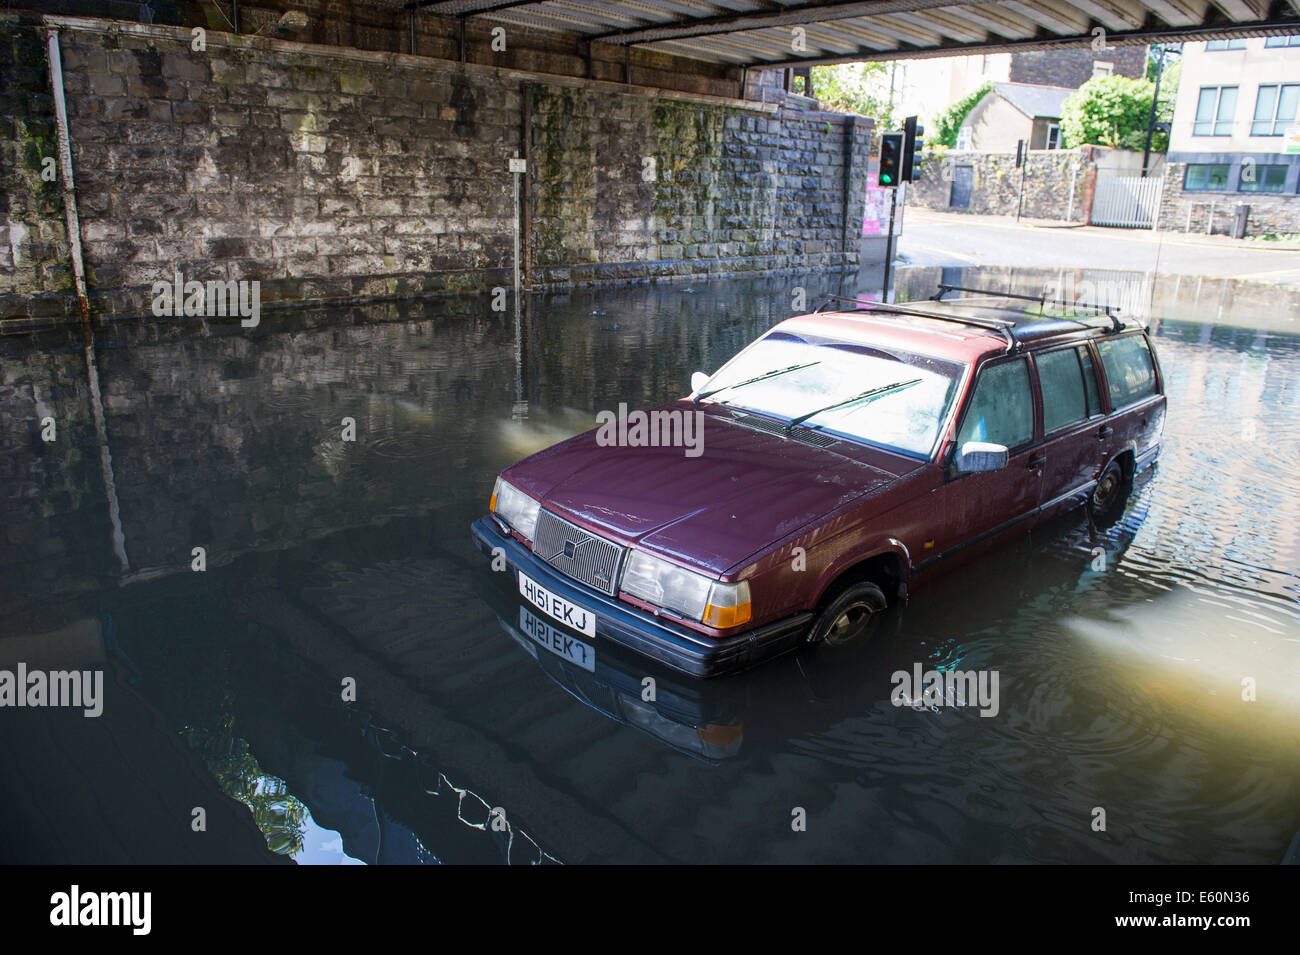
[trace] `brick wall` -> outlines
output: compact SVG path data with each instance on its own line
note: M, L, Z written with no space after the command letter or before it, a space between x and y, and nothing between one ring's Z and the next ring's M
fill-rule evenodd
M1076 89L1093 76L1095 62L1112 62L1114 74L1137 78L1145 76L1146 64L1146 46L1134 46L1112 47L1096 53L1089 47L1055 49L1048 51L1031 51L1012 53L1009 81L1072 88Z
M164 27L113 27L91 21L60 33L74 167L92 309L103 314L147 312L155 280L258 280L263 304L398 296L509 284L513 246L513 186L506 159L526 149L531 164L524 203L531 278L540 285L563 285L668 275L854 266L871 133L869 120L585 80L566 80L442 61L209 33L206 51L192 50L189 31ZM0 262L0 318L33 315L32 293L57 292L67 280L61 204L51 188L43 205L23 205L20 227L51 240L19 255L45 254L40 275ZM27 178L54 149L44 69L39 61L17 76L33 90L18 115L35 119L39 137L19 175ZM25 50L40 30L6 21L5 40ZM17 123L5 138L6 156L23 144L26 128Z

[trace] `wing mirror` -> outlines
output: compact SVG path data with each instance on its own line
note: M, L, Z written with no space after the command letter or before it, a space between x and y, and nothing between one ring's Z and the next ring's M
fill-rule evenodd
M690 383L692 393L699 392L707 383L711 376L705 372L697 371L691 375Z
M1009 452L1006 446L992 443L969 441L960 446L956 459L957 472L964 473L990 472L1004 469L1008 462Z

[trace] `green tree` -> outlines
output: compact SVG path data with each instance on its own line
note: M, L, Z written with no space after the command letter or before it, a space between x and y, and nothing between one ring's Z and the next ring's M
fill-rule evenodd
M1170 69L1181 61L1182 43L1172 43L1160 44L1150 44L1147 49L1146 72L1146 78L1154 83L1158 60L1163 59L1163 68L1164 78L1168 78ZM1162 100L1163 98L1163 87L1166 80L1162 79Z
M934 130L927 138L927 142L952 148L956 146L958 132L966 117L978 103L993 87L992 83L986 82L966 96L951 105L936 117Z
M837 112L851 112L874 118L879 124L877 128L892 128L893 120L889 89L889 66L880 62L869 62L812 67L813 93L824 108Z
M1063 105L1060 126L1067 146L1096 145L1125 149L1143 149L1150 114L1154 85L1146 80L1110 75L1093 77L1068 98ZM1167 134L1157 133L1152 140L1153 151L1166 151L1168 143Z

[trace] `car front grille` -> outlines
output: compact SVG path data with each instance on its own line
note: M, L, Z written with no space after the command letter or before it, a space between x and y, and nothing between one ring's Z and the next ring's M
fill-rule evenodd
M618 576L624 548L592 534L542 508L535 524L533 554L561 572L606 594L613 595L618 583Z

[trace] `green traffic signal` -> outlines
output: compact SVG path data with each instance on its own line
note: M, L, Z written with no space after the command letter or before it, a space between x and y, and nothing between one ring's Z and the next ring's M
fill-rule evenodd
M881 141L877 182L881 186L892 187L897 185L900 180L900 163L902 156L903 134L896 132L882 134Z

